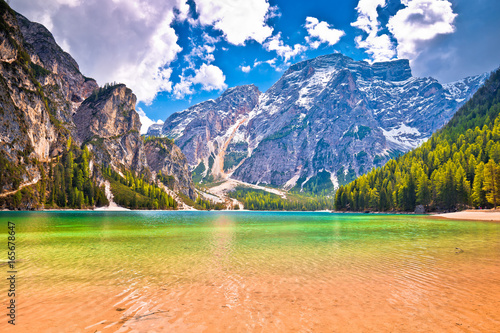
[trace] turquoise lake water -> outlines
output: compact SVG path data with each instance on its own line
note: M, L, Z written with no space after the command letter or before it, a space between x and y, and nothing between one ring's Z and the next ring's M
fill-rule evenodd
M499 324L500 290L500 223L489 223L439 220L424 216L397 215L265 212L1 212L0 242L7 243L7 221L16 222L17 287L19 292L18 329L39 327L48 331L145 331L316 331L402 330L411 326L413 331L440 330L451 331L468 326L469 331L489 330ZM1 299L6 301L7 287L0 286ZM1 255L4 267L7 253L6 248Z

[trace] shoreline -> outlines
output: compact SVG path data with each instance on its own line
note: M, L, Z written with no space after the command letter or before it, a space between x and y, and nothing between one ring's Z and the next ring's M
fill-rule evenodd
M471 210L465 210L457 212L445 213L431 214L432 218L446 219L461 220L472 221L495 222L500 222L500 210L491 209L479 210L475 210L469 209Z
M470 209L457 212L441 213L436 213L416 214L412 212L372 212L368 213L348 211L331 211L327 210L309 211L275 210L244 210L246 209L234 210L187 210L183 209L177 210L154 210L136 209L136 210L119 207L119 209L109 209L107 206L95 209L52 209L30 210L14 210L2 209L0 212L68 212L76 212L80 211L89 212L155 212L185 212L189 211L194 212L264 212L311 213L349 214L383 215L385 214L392 215L406 215L428 217L450 220L476 221L491 222L500 222L500 210L489 209L481 210L476 210Z

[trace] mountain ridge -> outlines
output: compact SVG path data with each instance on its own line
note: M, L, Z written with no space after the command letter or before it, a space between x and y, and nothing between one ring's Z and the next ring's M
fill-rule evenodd
M254 104L252 109L239 110L239 103L234 103L231 108L218 106L218 99L201 103L172 115L166 119L161 131L155 126L155 133L174 138L188 158L191 169L207 180L230 177L253 184L266 184L289 189L295 187L300 190L311 180L315 183L320 172L328 172L329 176L321 175L321 179L329 178L332 186L344 183L399 154L417 146L448 121L455 112L482 83L487 77L487 73L444 85L432 78L413 78L408 60L400 60L370 64L364 61L357 61L338 53L306 60L290 66L279 80L265 92L252 94ZM215 122L205 119L205 130L212 132L202 140L195 140L191 125L201 121L198 116L206 113L209 109L213 116L231 114L231 126L225 125L226 131L213 132L213 128L222 128ZM214 162L222 155L222 161L217 162L228 167L221 172L219 166L213 171ZM229 91L238 91L243 95L246 86L232 87Z

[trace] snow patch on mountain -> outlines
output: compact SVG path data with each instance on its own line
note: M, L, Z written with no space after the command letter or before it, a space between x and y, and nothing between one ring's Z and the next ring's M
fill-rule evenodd
M406 124L402 123L397 127L387 130L380 128L387 141L393 144L395 149L401 149L405 151L412 149L420 145L425 139L421 139L421 134L419 130L415 128L407 126Z

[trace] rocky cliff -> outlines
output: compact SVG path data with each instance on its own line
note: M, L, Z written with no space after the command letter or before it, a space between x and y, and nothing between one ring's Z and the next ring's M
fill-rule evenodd
M211 173L215 176L226 176L256 184L261 183L288 188L307 188L316 192L346 182L376 166L381 166L390 158L417 146L448 121L462 104L476 91L486 78L486 74L443 85L433 78L413 78L408 60L402 60L370 64L363 61L356 61L340 54L332 54L301 62L291 66L269 90L260 95L254 89L246 98L255 102L255 106L246 108L245 112L233 113L227 110L238 110L238 104L223 108L219 107L220 99L233 91L239 91L242 95L238 100L245 100L246 87L233 88L214 101L204 102L184 111L174 114L165 121L162 134L182 140L181 147L195 173ZM212 128L216 125L205 120L207 112L213 118L229 114L234 115L224 128ZM216 157L223 155L223 160L216 165ZM225 167L226 175L219 170L222 163ZM208 154L214 161L205 159Z
M253 84L229 89L216 99L207 101L194 106L182 112L173 114L163 126L162 133L174 139L185 155L190 165L197 166L202 160L205 165L213 164L212 173L217 176L224 175L228 168L224 168L224 161L231 157L224 155L232 150L228 147L243 119L259 102L260 91ZM148 135L154 135L155 126L148 131Z
M75 60L58 46L50 32L40 24L31 22L11 9L4 1L0 0L0 199L16 193L23 187L33 187L28 191L23 190L23 198L27 192L30 196L30 205L17 205L26 208L40 207L50 192L61 194L60 202L74 205L80 192L86 206L94 205L93 194L103 176L99 173L102 167L110 167L118 172L126 171L150 181L156 181L155 171L186 170L187 166L185 159L177 152L161 156L164 165L157 170L151 170L148 164L143 139L139 134L140 126L139 116L135 110L136 96L124 85L110 85L100 88L95 81L82 75ZM186 178L190 173L173 177L179 182L176 186L192 198L196 198L193 186ZM66 170L65 179L50 179L51 175L58 175L59 167ZM83 172L90 185L83 186L78 171ZM74 166L73 157L78 159L79 170ZM7 207L13 202L7 200ZM57 191L50 188L61 187Z
M73 118L79 142L88 144L101 162L106 165L110 165L117 169L124 167L133 171L140 172L148 166L144 153L143 141L139 134L141 125L138 114L135 110L136 98L132 91L122 84L97 90L80 105Z
M148 165L153 173L164 175L170 175L173 179L170 186L174 191L183 193L185 195L193 199L196 198L196 194L194 190L194 186L188 164L186 158L180 149L172 141L167 139L156 138L151 140L147 140L144 147L144 150Z

